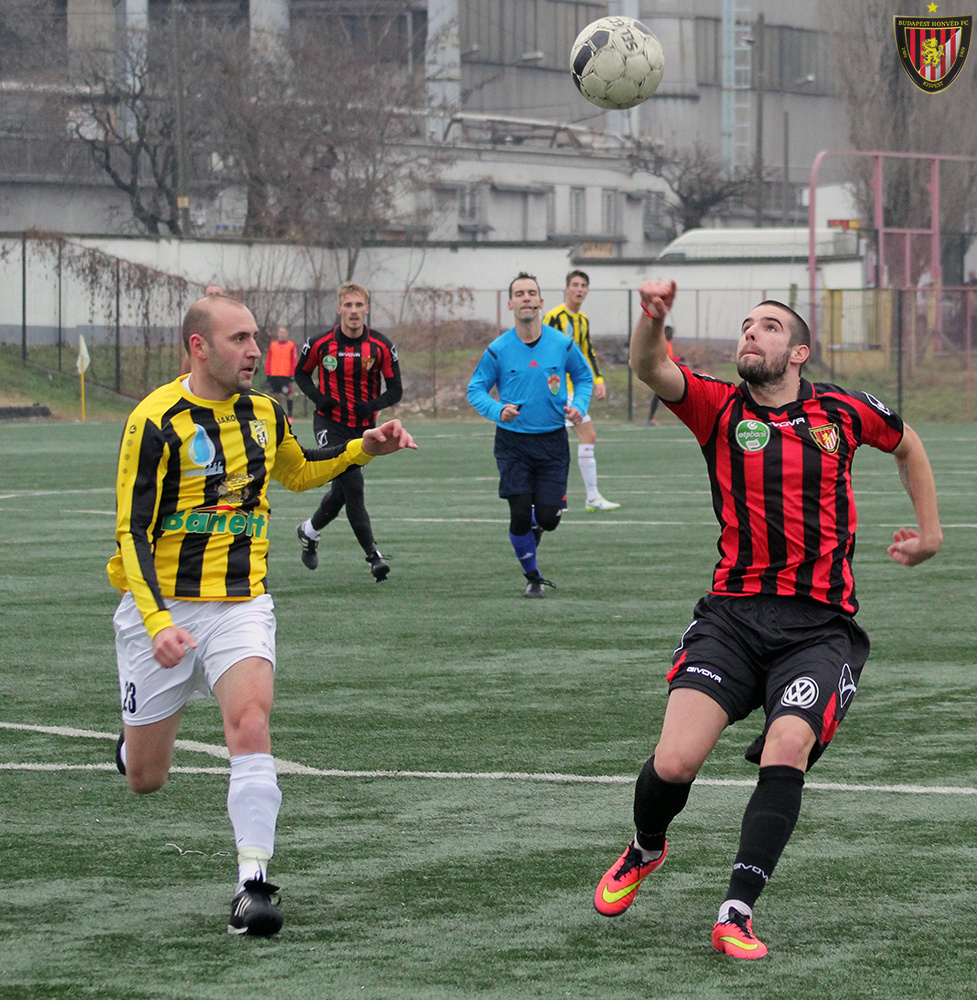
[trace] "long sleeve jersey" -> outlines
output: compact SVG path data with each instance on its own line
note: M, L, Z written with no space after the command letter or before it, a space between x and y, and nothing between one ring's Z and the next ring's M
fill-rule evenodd
M377 412L400 401L402 394L402 383L396 346L384 335L368 326L359 338L348 337L343 332L340 324L330 330L315 334L303 345L294 379L302 392L312 400L321 415L335 422L352 428L365 429L374 426Z
M493 341L485 351L470 381L467 394L470 404L483 416L505 429L519 433L545 433L564 427L566 418L564 411L568 396L568 376L574 380L574 407L584 415L589 405L593 384L593 374L583 354L574 342L555 329L544 325L539 339L529 346L523 342L512 327ZM502 423L501 412L507 402L522 406L518 415L512 422ZM494 399L490 393L493 388L497 389L499 400Z
M352 466L369 462L359 439L344 446L306 452L292 433L282 407L271 397L259 392L242 393L222 402L194 397L179 378L148 395L129 415L121 444L116 486L117 498L116 550L107 567L110 582L121 591L131 591L151 636L173 623L163 598L191 600L245 600L267 592L267 555L271 514L267 493L271 478L296 492L322 485Z

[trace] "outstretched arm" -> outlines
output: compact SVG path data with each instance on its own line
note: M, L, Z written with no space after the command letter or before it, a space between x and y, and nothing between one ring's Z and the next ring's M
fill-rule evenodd
M364 431L363 437L363 452L372 457L392 454L405 448L416 450L417 446L412 437L402 425L399 419L392 419L378 427Z
M919 525L918 529L901 528L894 533L894 541L886 551L894 561L907 566L914 566L930 558L938 552L942 544L943 536L938 510L936 486L928 456L919 436L909 425L905 425L903 439L893 453L901 481L911 500Z
M663 322L675 299L676 282L646 281L639 288L641 310L631 338L629 365L639 379L650 387L663 400L673 402L680 400L685 392L685 378L682 372L669 356L667 342L665 338Z

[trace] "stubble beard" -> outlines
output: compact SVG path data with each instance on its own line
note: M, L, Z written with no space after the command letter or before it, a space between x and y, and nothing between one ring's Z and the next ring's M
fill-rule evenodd
M785 375L789 365L790 350L784 352L782 357L771 362L769 358L765 356L750 355L737 361L737 371L740 377L748 384L755 387L766 387L780 382Z

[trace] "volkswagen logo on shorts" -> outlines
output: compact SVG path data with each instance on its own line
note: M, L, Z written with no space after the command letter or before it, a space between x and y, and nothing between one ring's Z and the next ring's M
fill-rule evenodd
M817 702L819 695L819 687L813 678L803 677L794 681L788 686L783 695L781 701L784 706L806 709L811 707Z

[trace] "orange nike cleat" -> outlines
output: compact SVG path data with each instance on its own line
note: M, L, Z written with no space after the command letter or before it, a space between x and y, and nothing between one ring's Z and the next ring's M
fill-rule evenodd
M595 891L594 904L597 911L606 916L616 916L625 911L631 904L643 880L662 865L667 854L667 842L659 858L644 863L641 853L632 840L621 856L602 878Z
M727 922L715 924L712 933L712 944L716 950L739 959L759 959L768 954L768 948L753 935L751 918L731 908Z

